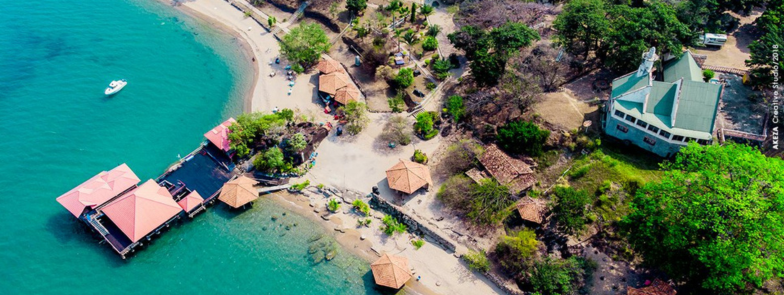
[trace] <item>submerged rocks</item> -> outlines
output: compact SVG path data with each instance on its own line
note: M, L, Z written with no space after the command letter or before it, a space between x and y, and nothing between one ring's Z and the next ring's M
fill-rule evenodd
M308 253L310 257L313 264L317 264L323 262L324 260L329 261L333 259L337 256L339 248L336 242L332 240L328 239L323 235L318 235L310 238L309 241L310 245L308 249Z

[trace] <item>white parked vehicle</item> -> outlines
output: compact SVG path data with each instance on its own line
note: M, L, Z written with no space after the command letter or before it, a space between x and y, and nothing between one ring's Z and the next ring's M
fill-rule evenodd
M121 90L127 85L127 81L124 79L120 80L118 80L112 81L109 85L109 86L105 91L105 95L109 96L115 94Z
M699 37L700 38L703 44L706 45L718 46L722 46L726 43L727 39L727 35L725 34L720 34L706 33Z

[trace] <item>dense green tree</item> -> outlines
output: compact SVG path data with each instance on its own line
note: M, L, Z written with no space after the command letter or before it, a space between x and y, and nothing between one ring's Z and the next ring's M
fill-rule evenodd
M556 39L557 43L563 46L570 53L576 55L583 54L586 59L590 51L598 48L600 41L609 30L609 21L607 18L607 8L604 0L575 0L569 2L564 8L561 14L558 15L553 25L558 32Z
M500 184L494 179L486 179L478 183L472 184L469 193L470 199L469 210L466 216L473 222L480 225L490 225L498 223L506 217L509 212L509 207L513 205L515 200L509 191L509 188Z
M293 152L298 153L305 149L307 146L307 141L305 140L305 136L301 133L295 133L288 141L288 145Z
M273 147L262 153L256 156L256 158L253 163L255 168L260 171L273 172L277 172L281 170L286 167L286 162L285 162L283 153L279 147Z
M447 99L446 106L447 112L451 115L455 122L461 121L464 117L466 113L466 109L464 103L463 97L458 95L452 95Z
M346 5L346 9L350 12L355 15L358 14L363 11L367 8L367 0L347 0Z
M282 42L279 42L281 48L281 52L288 60L305 68L309 68L317 63L322 53L328 52L331 45L329 39L319 25L315 23L302 24L290 30L290 32L284 36Z
M531 267L536 257L536 253L539 243L533 230L526 229L515 233L511 235L502 236L500 241L496 246L496 253L499 261L506 271L513 273L517 273L526 270Z
M412 3L411 7L410 16L410 22L413 23L416 21L417 5L416 3Z
M588 211L586 207L590 202L590 198L585 190L575 190L574 188L562 186L557 186L554 191L556 201L553 207L552 212L560 230L568 234L574 234L583 230L587 222L586 216Z
M622 220L622 226L628 230L628 237L634 249L641 254L647 264L661 269L676 281L685 281L708 290L697 293L724 294L746 293L748 287L759 287L767 280L784 276L784 210L784 162L778 158L768 158L753 147L736 144L702 146L692 142L678 153L675 160L662 166L667 171L660 181L649 183L637 191L631 205L632 212Z
M673 8L669 5L659 1L653 1L640 8L633 8L623 5L615 5L609 12L611 20L611 29L602 44L602 51L599 55L604 58L606 65L617 72L626 72L635 70L640 64L641 56L648 48L655 46L660 55L670 53L676 56L681 55L684 44L689 44L694 37L688 27L679 21Z
M759 30L763 32L762 36L749 45L750 55L750 59L746 61L746 65L751 67L750 75L753 84L767 87L771 86L774 79L775 69L778 68L778 77L784 77L784 58L782 58L784 50L784 0L773 0L768 4L768 8L756 21ZM778 54L778 60L773 58L774 54Z
M531 272L529 281L535 291L542 295L559 295L576 294L579 288L583 283L588 269L591 273L595 267L595 263L590 263L581 257L573 256L564 260L558 260L548 257L542 260L536 262Z
M243 157L249 154L251 148L255 147L255 143L263 137L274 137L285 130L286 115L289 112L279 112L276 114L264 114L260 112L253 112L255 113L243 114L237 117L237 123L230 126L229 140L231 149L236 151L238 157Z
M503 25L488 32L473 26L463 26L459 32L452 33L448 37L450 41L457 48L462 49L466 52L466 56L471 62L470 66L472 75L479 85L490 86L497 84L504 73L507 59L511 53L516 51L521 48L529 45L536 40L540 39L539 34L522 23L508 22Z
M499 128L497 138L500 147L506 151L516 154L527 154L533 156L541 155L543 146L549 136L550 132L545 129L540 129L539 126L531 122L523 121L515 121L507 124Z
M508 22L503 25L490 31L489 37L492 39L493 47L496 52L506 56L510 53L514 52L523 47L526 47L530 45L535 41L541 40L538 32L530 28L526 24L515 22Z
M414 81L413 69L409 68L402 68L395 77L394 80L396 86L403 89L408 87L412 85Z
M346 121L349 121L346 125L346 130L350 135L355 135L361 132L368 123L369 121L367 106L365 103L358 102L354 101L350 101L349 103L345 105L340 107L339 109L345 116Z

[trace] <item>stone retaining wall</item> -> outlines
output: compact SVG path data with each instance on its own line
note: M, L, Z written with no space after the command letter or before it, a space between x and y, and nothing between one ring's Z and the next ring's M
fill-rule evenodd
M399 221L407 226L409 231L426 236L435 241L435 243L449 251L456 252L456 245L442 236L408 214L403 212L396 206L388 202L376 194L370 194L371 199L369 203L372 208L383 212L394 217Z

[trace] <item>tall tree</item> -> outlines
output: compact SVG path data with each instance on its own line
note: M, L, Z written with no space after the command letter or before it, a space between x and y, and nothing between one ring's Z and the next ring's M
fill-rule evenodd
M316 64L322 53L328 52L331 46L329 39L319 25L315 23L306 23L294 28L287 34L283 38L282 42L279 43L281 51L286 58L292 62L300 65L306 69Z
M411 7L410 22L413 23L416 21L417 6L416 3L412 3Z
M775 69L778 68L778 77L784 77L784 58L781 57L784 50L784 0L772 0L769 4L767 10L757 19L756 23L759 30L763 32L762 36L749 45L750 55L750 59L746 60L746 64L751 67L752 84L770 87L774 79L775 73ZM776 52L779 56L778 60L774 59Z
M356 15L363 11L367 8L367 0L347 0L346 5L347 10L353 14Z
M607 8L604 0L575 0L568 3L564 8L563 12L557 16L554 26L558 32L556 39L557 43L563 46L570 53L576 55L583 54L584 58L588 57L590 51L597 48L600 41L609 29L609 22L607 18Z
M622 226L628 230L630 241L634 249L643 255L645 262L663 270L676 280L686 280L696 286L700 286L712 294L732 294L745 293L749 287L759 287L769 279L784 276L784 204L784 162L777 158L768 158L752 147L735 144L702 146L692 142L681 150L674 161L663 166L667 171L661 181L649 183L638 191L632 202L632 212L622 220Z

